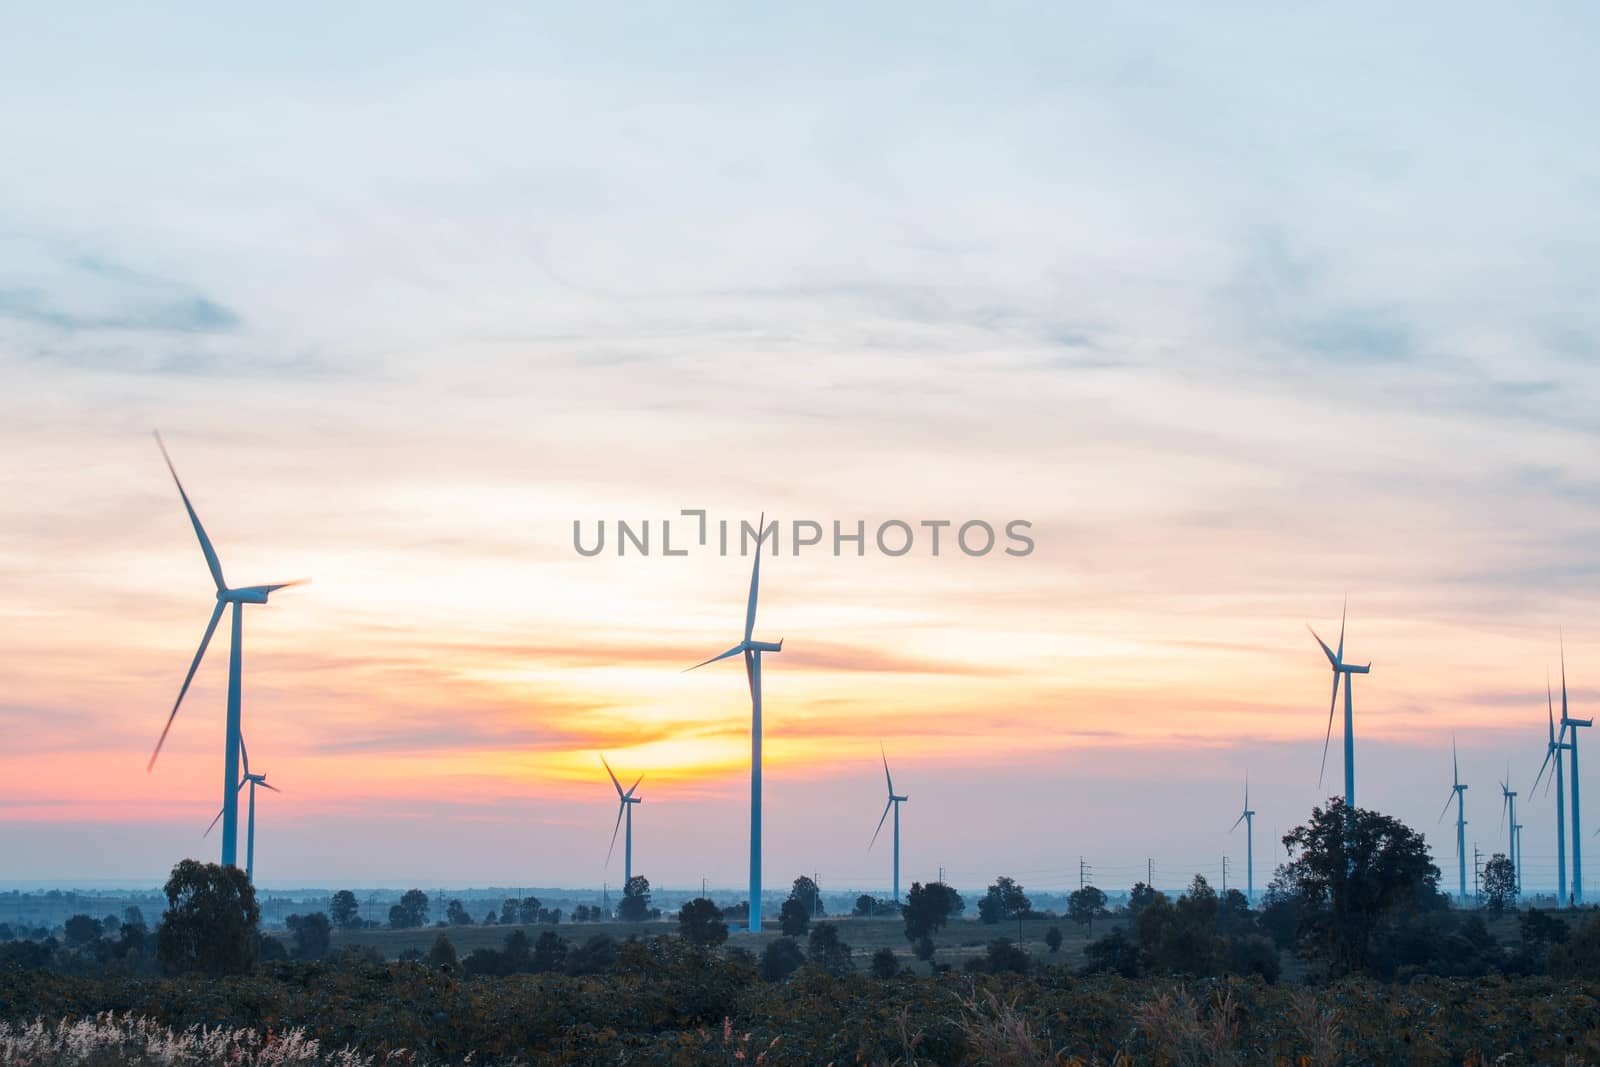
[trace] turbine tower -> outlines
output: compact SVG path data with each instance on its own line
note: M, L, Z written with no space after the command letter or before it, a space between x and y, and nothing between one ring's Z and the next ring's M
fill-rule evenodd
M1459 899L1462 906L1466 906L1464 832L1466 824L1464 817L1464 794L1468 786L1459 782L1459 766L1453 739L1452 746L1454 768L1451 795L1447 800L1439 818L1441 822L1453 798L1458 808L1456 825L1457 829L1456 851L1459 870Z
M1560 753L1572 746L1557 737L1553 712L1553 700L1547 671L1547 715L1548 737L1547 753L1533 786L1536 789L1546 770L1554 762L1554 779L1557 795L1556 821L1557 825L1557 859L1558 863L1556 896L1558 904L1566 890L1566 849L1564 768ZM1565 729L1564 725L1560 736L1564 737Z
M1246 825L1247 835L1247 901L1253 905L1253 817L1255 813L1249 806L1248 785L1248 775L1245 784L1244 806L1241 814L1230 829L1230 834L1242 822Z
M626 815L625 856L625 885L631 880L632 806L642 803L642 798L635 796L635 791L642 780L642 773L625 792L605 758L601 753L602 762L616 790L619 800L619 812L607 858L608 867L614 848L617 834Z
M783 640L774 643L753 640L753 632L757 608L760 558L766 535L763 512L761 517L749 591L743 640L732 648L686 670L692 670L743 653L752 705L752 729L749 906L748 930L753 933L760 933L761 849L762 745L762 708L761 657L763 653L777 653L782 651Z
M1563 710L1561 725L1563 738L1567 729L1571 728L1573 736L1569 743L1571 788L1570 808L1572 829L1572 877L1570 897L1572 906L1581 907L1583 903L1582 875L1581 871L1580 786L1578 754L1578 728L1592 727L1592 719L1579 719L1569 716L1564 660L1564 640L1561 652L1561 665L1563 700Z
M1517 878L1517 896L1521 894L1520 869L1520 858L1518 854L1517 827L1515 811L1517 792L1509 789L1510 772L1508 763L1506 777L1501 783L1503 800L1502 815L1502 826L1506 827L1509 821L1508 838L1508 854Z
M1329 648L1308 624L1308 628L1328 658L1333 672L1333 686L1322 765L1324 773L1335 708L1337 704L1341 677L1344 681L1344 748L1345 792L1344 799L1348 817L1352 817L1355 808L1353 730L1352 675L1370 673L1370 665L1355 665L1344 663L1344 644L1345 614L1342 609L1338 651ZM1319 773L1319 786L1322 780L1322 773Z
M1513 837L1517 853L1515 863L1516 877L1519 895L1522 891L1523 884L1523 878L1521 844L1523 824L1514 823L1512 827Z
M276 792L282 792L267 782L265 773L252 774L249 769L247 748L241 735L240 749L243 765L243 777L239 783L238 789L242 790L248 784L250 788L248 803L247 832L247 880L253 884L253 853L255 818L255 795L257 785ZM204 836L208 835L225 813L226 808L213 819Z
M886 777L888 800L869 846L869 851L873 846L891 809L894 813L893 834L893 900L897 905L900 900L900 826L899 805L909 799L907 795L897 795L894 791L885 753L880 742L880 753L882 757Z
M158 432L156 438L194 529L216 588L216 604L194 658L147 767L147 772L152 770L184 697L194 677L225 608L232 605L223 791L221 861L224 866L236 866L237 824L237 794L241 786L239 760L241 751L242 611L245 604L266 604L272 592L301 583L297 581L246 587L228 587L218 557L184 489Z

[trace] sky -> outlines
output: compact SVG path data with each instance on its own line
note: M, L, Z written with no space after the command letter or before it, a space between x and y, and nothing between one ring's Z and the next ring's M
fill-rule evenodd
M1244 870L1243 829L1229 833L1250 780L1258 891L1281 855L1272 842L1340 786L1338 734L1319 785L1330 673L1305 624L1333 642L1347 596L1349 656L1374 668L1355 683L1358 799L1424 830L1453 881L1453 833L1438 821L1458 744L1472 849L1504 851L1499 779L1518 789L1528 885L1554 883L1554 797L1530 792L1545 750L1545 684L1563 641L1574 714L1600 699L1600 415L1600 145L1592 135L1596 12L1586 5L1145 5L876 6L592 5L577 13L472 5L288 5L246 12L199 4L13 11L0 62L0 881L157 883L178 858L216 854L227 644L219 633L153 772L144 769L214 602L205 564L150 432L159 427L232 582L312 578L245 616L244 725L254 764L284 791L260 800L256 876L270 885L617 885L622 862L606 856L617 805L597 753L640 786L633 866L662 886L743 885L748 825L749 700L737 661L681 672L739 639L751 560L735 551L615 555L615 523L718 521L778 521L785 550L764 560L757 635L786 643L765 665L767 885L816 871L825 887L889 888L880 743L904 792L902 879L1076 888L1081 857L1102 887L1125 888L1153 862L1161 885ZM919 538L906 556L788 548L793 522L910 523ZM930 552L922 521L1029 523L1030 554ZM573 548L604 520L614 540L593 558Z

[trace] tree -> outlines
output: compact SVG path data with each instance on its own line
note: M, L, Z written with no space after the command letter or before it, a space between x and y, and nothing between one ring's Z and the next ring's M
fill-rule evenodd
M1485 864L1482 877L1483 892L1490 914L1498 918L1504 911L1507 905L1513 903L1517 895L1516 874L1514 865L1504 854L1496 853Z
M1160 894L1150 886L1142 882L1136 882L1130 891L1127 909L1130 916L1135 915L1154 900Z
M199 972L211 976L246 973L253 967L257 950L259 911L254 892L242 869L186 859L175 866L164 888L168 904L156 934L158 960L171 973Z
M1020 885L1008 876L1001 876L989 886L985 895L979 902L979 920L991 925L1024 917L1031 913L1031 903Z
M1045 942L1049 952L1053 954L1058 953L1063 942L1063 937L1060 929L1056 926L1051 926L1047 931L1045 937Z
M936 882L927 884L913 883L902 910L907 940L914 943L931 935L944 927L952 915L958 914L964 909L964 903L957 892L945 884Z
M1593 980L1600 979L1600 914L1591 913L1589 919L1574 930L1563 941L1551 945L1548 952L1547 967L1549 975L1554 978Z
M1001 937L990 942L983 958L972 961L968 968L995 974L1010 973L1027 974L1031 968L1031 958L1026 951L1006 938Z
M545 920L542 903L538 897L529 896L521 899L518 910L521 923L531 925Z
M871 971L874 977L881 979L891 979L899 973L899 966L897 958L893 950L886 946L879 949L873 954L871 962Z
M1090 885L1073 892L1069 897L1068 910L1069 917L1075 922L1084 925L1091 931L1094 919L1108 915L1106 904L1107 899L1105 893L1096 887Z
M330 901L329 916L333 926L341 930L348 930L360 926L359 905L356 897L351 890L340 890L333 895Z
M460 900L454 898L448 902L445 919L450 926L466 926L473 925L474 921Z
M821 903L819 888L812 878L803 875L794 879L789 899L795 900L804 907L811 918L825 917L826 912Z
M830 973L841 975L850 973L852 948L840 939L837 927L834 923L819 923L813 928L809 937L807 955L812 964Z
M1140 948L1126 933L1122 928L1115 928L1101 938L1088 944L1084 950L1086 973L1114 973L1130 979L1138 977L1140 969Z
M296 958L307 960L318 960L324 958L331 948L331 921L325 913L319 912L304 916L296 914L287 917L286 924L293 938Z
M84 946L98 939L101 935L103 927L101 922L85 914L71 916L64 924L64 935L66 943L71 946Z
M426 956L426 964L437 969L453 968L458 964L456 948L445 933L439 933L436 937Z
M1291 861L1285 865L1305 907L1303 939L1326 958L1334 973L1363 970L1375 932L1384 921L1428 907L1438 898L1438 873L1422 836L1395 819L1367 809L1346 809L1342 799L1334 798L1326 808L1314 808L1310 821L1286 834L1282 840Z
M797 937L805 933L810 921L810 913L805 904L792 896L785 900L780 910L779 923L782 933L787 937Z
M728 928L722 911L708 898L696 898L685 903L679 911L678 920L681 935L692 944L703 946L714 946L725 942L728 937Z
M389 925L396 929L413 929L426 925L429 902L427 895L419 889L411 889L402 895L400 902L389 909Z
M930 962L935 954L937 948L931 937L924 935L916 940L913 944L913 954L920 960L924 962Z
M624 887L622 898L617 909L618 919L627 922L641 922L652 917L650 904L651 894L650 884L645 876L637 875L629 879Z
M536 972L558 971L563 969L568 949L567 942L553 931L546 930L541 933L534 946L531 959L532 969Z
M796 941L791 937L784 936L772 941L767 945L762 957L761 968L762 977L769 982L782 981L799 968L804 961L804 957Z

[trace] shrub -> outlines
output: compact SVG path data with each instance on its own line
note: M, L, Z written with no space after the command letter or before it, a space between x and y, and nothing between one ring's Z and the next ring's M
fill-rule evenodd
M839 938L837 925L831 922L818 924L812 931L809 940L807 954L809 961L823 970L836 974L845 974L851 970L851 948Z
M456 950L452 942L444 933L440 933L436 937L426 957L426 961L429 966L438 969L454 968L458 962Z
M898 960L893 950L888 947L882 947L874 953L871 960L871 971L875 978L886 979L895 977L899 972Z
M762 955L761 970L762 977L769 982L776 982L784 980L800 967L804 961L804 957L797 943L790 937L781 937L767 945Z

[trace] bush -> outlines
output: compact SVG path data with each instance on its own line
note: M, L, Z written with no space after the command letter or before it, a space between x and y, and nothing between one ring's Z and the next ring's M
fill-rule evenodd
M703 946L713 946L721 944L728 939L728 929L723 913L710 899L697 898L684 904L679 912L678 921L681 935L690 943Z
M305 960L318 960L326 956L331 948L331 922L326 914L319 912L307 916L291 915L285 921L293 939L296 957Z
M779 923L782 933L787 937L797 937L805 933L810 923L810 909L793 896L783 902L779 916Z
M882 947L873 954L871 962L871 971L875 978L886 979L895 977L899 972L898 960L893 950L887 947Z
M761 975L767 982L777 982L786 979L798 969L804 961L804 957L797 943L790 937L782 937L768 944L762 956Z
M1063 936L1059 928L1055 926L1051 926L1047 931L1044 939L1049 952L1053 954L1058 953L1063 942Z
M836 923L819 923L812 931L809 939L807 957L812 964L830 973L845 974L851 970L851 947L840 939Z
M440 933L436 937L426 957L427 964L436 969L454 969L458 962L456 950L453 944L445 934Z
M1555 978L1595 980L1600 979L1600 913L1591 912L1589 918L1561 943L1553 944L1548 951L1548 973Z

